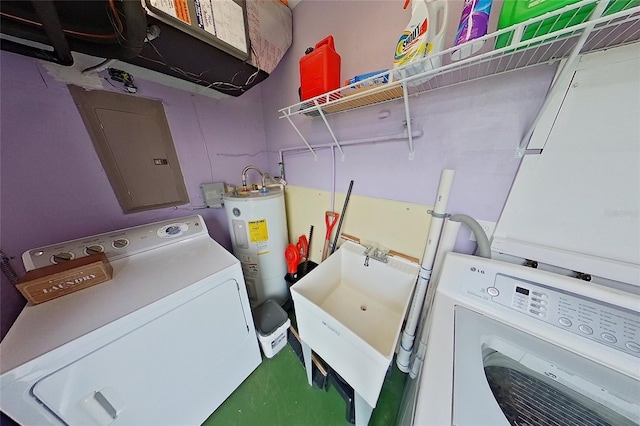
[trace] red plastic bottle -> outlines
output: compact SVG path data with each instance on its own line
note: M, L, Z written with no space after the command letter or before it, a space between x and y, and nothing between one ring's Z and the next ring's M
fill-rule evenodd
M339 55L335 50L333 36L329 35L315 45L315 49L308 53L300 59L300 64L301 100L306 100L339 88L341 83L341 76L340 71L341 63L341 59Z

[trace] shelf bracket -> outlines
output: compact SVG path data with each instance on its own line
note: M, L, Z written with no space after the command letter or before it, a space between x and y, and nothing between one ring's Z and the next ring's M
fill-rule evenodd
M413 137L411 125L411 120L409 106L408 93L406 80L402 84L405 111L406 119L406 123L408 136L409 150L409 160L413 160L414 158L413 141Z
M295 130L308 148L314 156L314 160L317 161L317 154L304 137L295 124L294 124L289 115L285 115L285 116L291 125Z
M332 138L336 146L340 152L341 154L341 160L344 161L345 157L345 155L342 148L338 142L328 122L324 113L320 107L318 103L317 98L314 102L314 103Z
M527 132L522 139L516 151L515 158L521 158L525 153L526 148L543 114L554 97L554 94L563 83L566 74L575 72L575 64L581 51L585 44L589 35L595 27L595 23L592 22L585 27L575 45L566 60L557 74L537 114L529 127ZM593 21L601 17L610 1L606 0L598 3L588 20Z

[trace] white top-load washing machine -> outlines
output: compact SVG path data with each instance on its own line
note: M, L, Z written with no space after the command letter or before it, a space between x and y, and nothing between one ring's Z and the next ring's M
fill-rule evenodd
M414 353L411 376L407 381L399 423L405 425L542 425L640 425L640 222L637 215L640 202L639 140L640 88L640 50L636 43L581 56L557 78L550 104L534 132L525 155L496 228L491 245L492 256L504 262L447 252L439 277L429 284L429 293L435 295L423 322L419 348Z
M110 281L40 304L26 306L0 345L0 409L20 424L119 425L193 425L202 423L260 363L261 359L245 286L239 261L210 237L202 217L195 215L106 233L31 250L22 255L27 270L48 265L63 258L73 258L100 251L105 252L113 267L113 277Z
M413 399L401 415L401 423L419 425L598 425L640 425L640 296L563 276L514 264L448 252L443 265L433 306L430 313L427 346L421 373L417 380L409 380L406 392Z

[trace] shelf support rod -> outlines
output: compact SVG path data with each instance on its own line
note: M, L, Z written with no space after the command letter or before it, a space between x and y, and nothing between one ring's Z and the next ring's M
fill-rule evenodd
M407 83L405 80L402 84L405 111L407 131L408 135L409 151L409 160L414 160L413 140L413 136L411 124L411 119L410 115L408 95Z
M314 156L314 160L317 161L317 154L304 137L295 124L294 124L289 115L285 115L285 116L291 125L295 130L303 141L308 149L309 149Z
M344 161L345 157L345 155L332 130L328 122L324 113L320 107L317 100L313 100L316 107L330 134L336 146L340 152L341 154L341 160Z
M541 107L520 143L516 152L516 158L523 158L527 146L543 114L554 97L554 94L562 84L567 73L572 73L575 69L575 63L588 37L594 28L596 23L592 22L584 28L579 38L564 64L557 74L545 98ZM601 17L610 1L611 0L604 0L599 2L590 17L589 21L594 21Z

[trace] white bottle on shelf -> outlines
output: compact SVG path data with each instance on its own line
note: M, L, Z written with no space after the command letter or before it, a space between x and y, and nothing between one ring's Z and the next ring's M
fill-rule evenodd
M404 9L411 2L412 6L412 18L397 42L394 58L394 69L402 68L399 78L403 78L437 68L442 65L442 58L437 54L443 50L444 45L448 8L446 0L427 1L423 0L405 0ZM408 85L412 86L423 83L425 79L409 80Z

